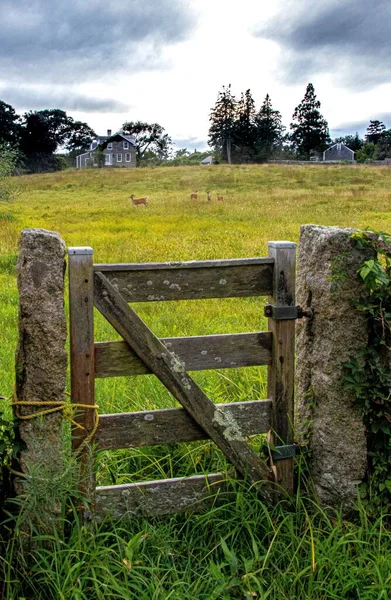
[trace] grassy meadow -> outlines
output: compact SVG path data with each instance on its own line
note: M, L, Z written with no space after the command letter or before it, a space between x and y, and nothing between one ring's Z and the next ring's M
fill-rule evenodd
M300 224L310 223L391 231L391 168L362 166L223 165L219 166L71 171L13 178L16 194L12 202L0 203L0 391L1 396L11 396L17 331L16 260L21 229L39 227L59 232L68 246L93 246L95 262L149 262L266 256L268 240L299 240ZM363 508L355 522L345 522L339 514L328 514L298 494L293 509L284 514L279 506L267 508L257 497L238 488L237 499L204 515L168 518L102 527L93 535L64 516L64 531L49 540L36 539L36 549L14 567L18 547L10 543L4 559L0 559L0 598L59 598L80 600L118 598L196 600L248 598L267 599L385 599L391 596L391 536L380 521L369 523ZM159 337L265 330L263 311L264 298L139 303L137 311ZM98 483L102 485L211 472L227 467L223 457L209 442L99 453L98 459ZM97 401L101 414L175 406L175 401L153 376L97 380ZM194 377L216 403L265 397L266 373L262 367L193 373ZM110 326L96 314L96 340L119 339ZM131 206L129 194L149 197L149 206ZM198 189L198 201L190 201L190 193ZM212 191L212 202L208 204L206 190ZM224 195L224 202L216 202L217 193Z

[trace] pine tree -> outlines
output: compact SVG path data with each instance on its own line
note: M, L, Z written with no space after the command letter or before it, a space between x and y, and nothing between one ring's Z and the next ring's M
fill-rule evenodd
M383 122L376 120L371 120L366 132L365 138L367 143L372 143L376 144L382 136L386 128Z
M271 158L277 149L281 147L284 128L281 121L281 115L279 111L273 109L269 94L267 94L261 108L256 116L257 144L256 142L257 152L257 158L262 162Z
M255 121L256 115L255 103L252 97L250 89L240 95L241 97L236 107L236 117L234 125L233 144L233 154L236 162L253 162L256 152L257 130Z
M298 151L299 157L309 159L311 151L322 151L326 149L327 144L330 140L328 127L328 123L319 111L321 104L316 98L315 92L312 83L308 83L305 95L301 103L296 107L292 119L297 122L291 123L290 127L292 130L291 138Z
M219 92L215 106L211 111L209 119L211 123L209 131L209 145L216 151L221 153L223 160L227 160L230 165L231 162L232 146L234 134L236 115L236 108L237 102L231 91L230 83L227 88L224 85L221 92Z

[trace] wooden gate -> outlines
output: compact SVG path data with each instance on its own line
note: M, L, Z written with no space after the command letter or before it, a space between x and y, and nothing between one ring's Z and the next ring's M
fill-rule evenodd
M267 499L272 497L271 479L288 492L293 490L293 469L294 319L298 316L295 301L295 244L291 242L269 242L269 257L263 258L163 263L119 264L93 264L93 250L89 248L69 248L71 367L71 403L94 406L94 378L154 373L184 408L106 415L100 415L97 423L95 410L80 407L75 421L82 426L73 428L73 446L75 451L93 431L97 450L124 448L212 439L242 476L258 488ZM270 296L265 312L268 317L268 331L262 332L158 339L128 304L134 302L165 301L190 299L243 297ZM202 510L224 481L222 473L95 488L95 473L89 444L84 444L79 455L82 463L81 489L99 518L109 514L115 517L161 515L187 509ZM188 371L268 365L268 399L215 405L192 379ZM94 305L125 340L121 342L94 342ZM267 432L271 434L273 449L271 462L267 466L246 442L246 436Z

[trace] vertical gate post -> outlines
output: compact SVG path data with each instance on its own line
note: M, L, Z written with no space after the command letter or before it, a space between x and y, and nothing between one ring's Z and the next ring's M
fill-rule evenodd
M338 506L343 504L346 509L355 505L357 498L357 487L365 476L367 461L366 435L362 416L353 393L344 387L344 363L354 358L361 362L361 352L368 344L368 324L364 312L355 308L355 304L365 291L365 287L358 274L358 270L364 261L373 258L373 251L368 248L359 248L351 237L356 230L312 225L301 226L297 285L299 302L304 307L310 307L313 313L312 320L297 321L297 367L296 371L297 429L301 444L308 447L310 453L309 470L321 504L328 506Z
M54 523L61 511L56 494L54 482L59 480L64 468L64 453L61 410L56 410L64 400L67 367L66 338L66 323L64 305L65 244L58 233L42 229L26 229L22 232L17 266L19 301L19 338L16 356L14 406L16 415L20 418L18 427L19 435L25 446L19 456L19 470L24 477L16 477L15 484L16 495L35 493L40 510L29 515L40 531L53 531Z
M69 261L70 332L71 399L72 405L81 404L91 406L91 409L81 407L77 408L75 420L79 427L74 426L72 430L72 447L76 452L86 439L93 431L96 419L94 385L94 333L93 310L94 305L93 294L93 250L89 247L72 247L68 249ZM95 490L95 475L91 453L90 444L81 449L81 463L80 490L85 498L94 506Z
M295 318L281 320L277 318L268 318L268 329L273 333L272 363L268 370L268 396L272 401L272 421L273 441L275 445L289 445L293 444L294 408L294 362L295 340ZM274 258L273 281L273 292L269 299L269 303L278 309L278 308L295 306L295 278L296 244L288 241L272 241L268 243L269 257ZM277 461L277 472L278 484L289 493L293 493L293 458L288 458Z

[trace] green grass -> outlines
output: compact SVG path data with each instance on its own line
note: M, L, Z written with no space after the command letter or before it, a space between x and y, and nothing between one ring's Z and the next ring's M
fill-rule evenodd
M156 169L76 171L15 178L14 183L19 193L12 202L0 204L0 324L3 342L0 346L0 395L9 396L12 392L14 355L17 339L16 259L20 232L24 227L42 227L59 232L68 246L92 245L96 262L137 262L266 256L268 240L298 240L301 223L313 223L391 231L391 171L387 168L338 166L317 167L265 165L161 168ZM355 523L346 522L338 515L328 514L300 496L287 512L281 506L267 507L249 492L239 489L234 499L204 515L179 516L152 521L102 525L94 535L64 514L63 529L54 540L37 539L29 555L20 553L12 538L0 561L0 572L7 584L0 591L4 598L160 598L191 599L268 598L272 599L387 598L391 592L390 576L390 535L381 522L368 522L362 508ZM137 311L159 337L264 330L263 299L228 299L138 304ZM222 455L208 442L99 453L98 482L104 485L214 471L228 467ZM153 376L97 380L97 401L101 411L106 413L176 406L174 399ZM194 377L216 403L265 397L266 374L264 368L195 372ZM98 314L96 318L96 340L119 339L112 329ZM129 194L150 196L149 207L129 205ZM199 200L190 202L190 192L199 190ZM208 205L205 192L211 189L214 202ZM215 202L217 193L224 195L224 203Z
M265 505L251 492L238 488L234 499L201 515L178 515L174 517L126 522L101 526L91 531L79 522L76 512L71 511L60 523L59 532L53 535L33 535L31 552L21 551L15 538L0 560L5 575L0 590L6 600L29 598L36 600L96 600L136 598L140 600L229 600L236 599L287 600L373 600L388 599L391 591L391 533L381 518L370 523L362 507L353 522L344 519L339 512L325 511L299 493L290 507Z

